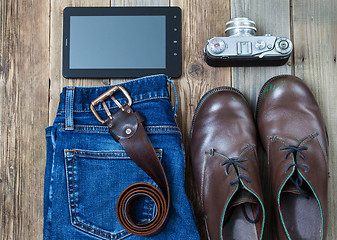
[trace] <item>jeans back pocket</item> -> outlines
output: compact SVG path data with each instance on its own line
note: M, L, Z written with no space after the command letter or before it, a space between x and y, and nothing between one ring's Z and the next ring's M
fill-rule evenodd
M119 239L131 234L123 229L119 223L116 214L116 204L119 196L123 190L132 184L140 182L144 182L156 185L149 176L138 167L127 155L124 151L109 151L109 152L81 150L76 149L74 150L65 150L65 160L68 198L71 222L72 225L79 229L102 239ZM135 219L140 222L150 221L153 217L155 213L155 208L153 203L148 197L137 201L133 214ZM155 150L160 160L162 160L162 149Z

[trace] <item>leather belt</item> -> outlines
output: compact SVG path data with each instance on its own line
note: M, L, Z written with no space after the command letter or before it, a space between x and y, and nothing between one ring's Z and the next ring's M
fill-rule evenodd
M148 183L136 183L129 186L121 193L117 202L117 216L120 223L127 231L133 234L141 236L155 235L162 231L167 223L170 204L170 196L167 178L163 167L143 126L144 119L139 112L134 112L131 107L132 103L132 99L126 90L121 86L116 85L91 102L90 108L98 120L102 123L107 125L110 133L115 140L120 143L128 155L158 186L160 190L154 186ZM132 202L142 197L148 197L154 201L156 208L156 213L154 218L147 222L143 223L138 223L132 218L131 213ZM112 95L119 90L126 96L128 103L122 106ZM104 101L109 97L118 105L119 109L112 114ZM95 110L95 106L101 102L108 116L104 121Z

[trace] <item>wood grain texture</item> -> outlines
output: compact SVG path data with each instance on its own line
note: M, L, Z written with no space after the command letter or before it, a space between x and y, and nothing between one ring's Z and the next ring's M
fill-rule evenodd
M206 237L201 210L198 206L198 200L197 195L194 189L194 184L191 166L189 159L189 142L190 130L194 112L198 102L206 92L216 87L223 86L230 86L230 68L214 68L207 65L203 59L203 49L207 40L214 36L223 36L225 22L230 19L229 1L225 1L211 0L207 1L201 0L190 1L180 0L172 0L170 6L179 6L182 10L182 77L173 81L177 88L179 102L178 123L182 130L187 159L186 164L186 188L188 196L192 201L195 212L197 226L204 240Z
M274 1L256 0L249 1L247 0L231 0L231 17L248 17L256 23L257 27L257 31L256 35L263 35L268 33L280 37L286 37L291 38L291 18L289 1L279 1L276 8ZM274 67L244 67L232 68L232 85L243 93L246 97L251 106L253 112L255 111L256 103L260 89L267 80L274 76L282 74L291 74L291 56L290 59L286 65ZM258 148L260 167L260 173L264 195L264 201L266 213L265 239L275 239L275 232L273 229L273 206L271 193L271 186L269 180L269 174L266 156L263 149L259 144Z
M60 92L64 86L96 86L113 84L117 84L125 81L128 79L65 79L62 75L62 53L63 19L63 9L66 7L87 7L91 6L96 7L123 6L169 6L169 0L118 0L114 1L108 0L54 0L51 3L51 26L50 49L51 52L50 57L50 100L49 123L52 124L57 110Z
M329 195L328 199L329 205L328 232L327 239L332 240L337 239L337 231L336 227L337 217L337 193L336 189L337 179L337 144L336 140L337 134L337 104L336 100L337 92L336 84L337 68L336 60L337 52L337 5L336 1L293 0L294 31L295 51L295 74L306 82L314 94L321 108L328 130L330 143L329 150L329 168L330 172L329 185Z
M79 6L87 7L91 6L104 7L110 7L110 0L50 0L51 7L51 11L50 18L51 23L50 46L50 88L49 121L50 126L55 118L59 102L59 96L64 86L95 86L107 84L111 84L110 83L109 79L67 79L63 78L62 73L62 56L63 34L63 9L66 7L81 7Z
M291 37L290 7L288 1L281 1L277 2L277 7L274 1L258 0L231 0L231 17L248 17L256 23L257 27L257 31L256 35L263 35L268 33L280 37ZM255 108L257 98L261 87L267 80L274 76L282 74L291 74L291 58L287 65L274 67L242 67L232 68L232 83L233 87L238 88L247 98L251 102L251 106Z
M44 128L48 123L49 47L49 1L15 0L0 0L1 9L0 56L0 117L1 121L0 128L0 198L0 239L41 239L42 234L43 212L42 204L43 200L43 183L45 156Z
M118 0L116 1L111 1L111 6L169 6L169 0Z
M337 123L337 104L335 98L337 91L333 86L337 73L336 57L337 53L337 3L333 0L299 0L279 1L275 7L275 1L259 0L227 0L223 1L213 0L206 1L202 0L84 0L0 0L1 17L0 46L0 139L0 240L42 239L43 219L43 177L45 161L45 147L44 128L54 120L62 87L67 85L82 86L90 86L119 83L125 79L105 79L95 80L63 79L62 74L62 9L67 6L159 6L178 6L182 7L183 73L182 78L174 79L178 92L179 104L178 123L182 130L187 155L186 168L186 189L196 211L196 220L202 239L207 239L204 229L202 215L198 206L198 199L194 189L193 178L189 159L189 133L193 116L197 103L205 92L217 86L230 86L232 77L232 85L244 93L254 109L258 92L263 83L271 77L279 74L293 73L302 78L313 91L321 107L328 128L330 139L329 221L328 240L337 240L336 224L337 220L337 192L334 187L337 183L337 152L336 133ZM232 17L248 16L257 23L258 34L270 33L277 36L291 37L294 43L294 56L284 67L229 68L214 68L205 64L202 58L202 49L208 38L224 35L225 22ZM265 180L267 175L262 157L261 172ZM273 239L269 226L265 239Z

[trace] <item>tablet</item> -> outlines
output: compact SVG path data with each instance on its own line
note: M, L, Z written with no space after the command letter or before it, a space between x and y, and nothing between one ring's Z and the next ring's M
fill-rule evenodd
M181 9L178 7L66 7L63 12L63 76L67 78L119 78L138 77L155 74L165 74L171 77L176 78L181 75Z

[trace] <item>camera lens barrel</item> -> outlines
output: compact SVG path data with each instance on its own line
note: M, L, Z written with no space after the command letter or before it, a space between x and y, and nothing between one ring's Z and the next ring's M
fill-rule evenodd
M227 37L234 36L254 36L256 32L257 31L255 22L251 20L248 18L233 18L228 22L226 23L226 27L225 32Z

